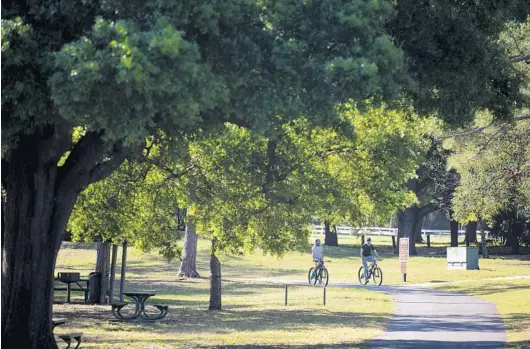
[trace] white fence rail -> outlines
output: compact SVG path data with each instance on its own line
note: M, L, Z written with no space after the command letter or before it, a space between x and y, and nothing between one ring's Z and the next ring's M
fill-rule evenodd
M362 227L340 226L336 226L338 236L339 235L346 235L359 236L363 235L380 236L397 236L398 228L378 227ZM432 236L436 236L440 237L445 236L450 236L450 231L444 230L422 229L421 231L423 236L429 234ZM313 234L324 234L324 225L314 225L313 228ZM465 236L465 230L460 229L458 232L459 236ZM487 239L490 231L485 231ZM481 235L479 231L477 231L477 235Z

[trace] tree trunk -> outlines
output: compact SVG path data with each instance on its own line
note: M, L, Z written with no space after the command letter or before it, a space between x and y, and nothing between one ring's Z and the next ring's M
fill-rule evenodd
M422 227L423 217L419 217L418 215L418 221L416 224L414 229L415 243L423 243L424 241L422 235L422 231L421 233Z
M183 256L178 273L176 274L180 277L184 276L190 278L199 278L200 276L196 269L197 243L198 237L195 231L195 226L191 217L190 217L187 224L185 238Z
M475 221L471 222L469 222L466 226L465 230L466 236L466 246L468 246L472 243L476 243L477 241L477 236L476 232L477 228L477 222Z
M329 229L331 228L331 222L329 221L325 221L325 239L324 244L328 246L338 246L338 237L335 224L334 226L333 224L333 230Z
M69 216L77 197L76 192L57 189L56 181L58 174L57 165L59 149L45 148L41 142L50 138L50 133L22 136L17 148L11 150L3 162L2 171L2 186L6 191L6 199L2 246L2 347L23 349L57 349L52 332L52 313L54 278L56 258Z
M112 251L112 258L110 272L109 293L109 303L113 303L114 301L114 290L115 282L116 268L118 249L118 245L114 243L113 242Z
M508 228L506 232L506 239L505 246L511 247L511 253L515 255L519 254L519 245L518 236L522 236L521 235L523 229L523 225L517 220L517 213L513 210L509 212L510 217L509 220L509 224Z
M113 144L111 153L106 153L110 145L104 143L101 132L93 131L88 132L72 145L72 129L59 126L46 125L35 128L31 134L19 134L17 145L6 151L2 158L2 187L6 192L5 217L2 246L2 344L7 348L30 349L57 349L52 330L52 312L55 263L68 220L80 192L90 184L104 178L114 171L125 160L125 155L120 144ZM61 166L56 165L66 152L71 151Z
M213 238L212 242L210 262L211 278L210 297L209 310L222 310L221 295L221 265L216 255L217 252L216 247L216 240Z
M109 274L110 252L110 242L102 242L98 244L96 268L95 271L101 273L100 304L107 304L107 293L109 282Z
M485 224L484 220L481 219L480 222L480 226L481 242L482 252L483 258L488 258L488 251L486 238L485 231L484 226L485 228Z
M415 233L417 230L418 221L419 221L418 217L420 209L416 206L406 208L404 211L400 211L397 216L398 220L398 247L399 245L399 238L405 237L409 237L409 255L417 255L417 251L415 245Z
M458 247L458 222L454 220L452 220L450 221L451 239L451 247Z

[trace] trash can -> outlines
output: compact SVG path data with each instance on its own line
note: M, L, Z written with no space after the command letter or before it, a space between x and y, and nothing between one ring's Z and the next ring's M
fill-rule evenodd
M100 302L101 286L101 273L99 272L93 272L89 274L88 279L87 285L88 289L88 303L91 304L96 304Z
M478 261L479 257L479 247L447 247L447 266L449 270L475 270L479 269L479 265Z

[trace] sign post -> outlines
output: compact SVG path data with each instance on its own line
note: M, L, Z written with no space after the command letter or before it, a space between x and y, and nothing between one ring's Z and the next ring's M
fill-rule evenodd
M409 238L400 238L399 241L399 257L401 269L401 272L403 276L403 282L406 282L407 266L407 265L409 258Z

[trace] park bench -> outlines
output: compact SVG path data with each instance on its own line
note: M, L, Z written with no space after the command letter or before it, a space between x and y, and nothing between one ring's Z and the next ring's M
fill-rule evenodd
M77 341L77 345L73 348L71 349L78 349L82 341L82 333L72 333L70 334L64 334L59 336L59 338L60 338L67 343L67 347L64 349L68 349L72 347L71 346L73 340Z

